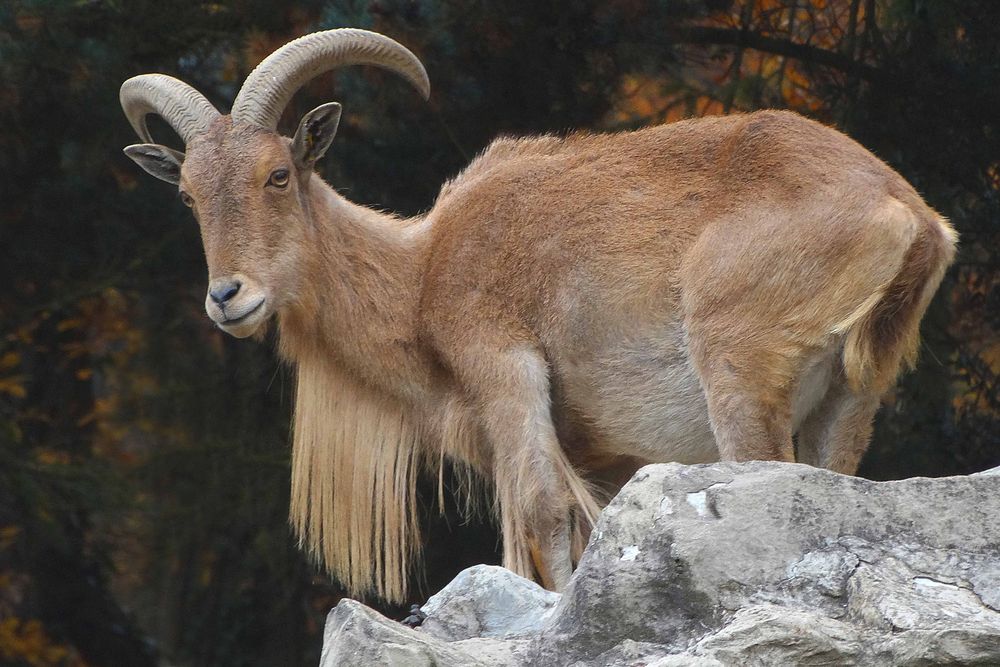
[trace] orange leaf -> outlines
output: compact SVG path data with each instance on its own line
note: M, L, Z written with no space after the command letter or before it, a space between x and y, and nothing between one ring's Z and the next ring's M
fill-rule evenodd
M15 541L22 530L20 526L14 525L8 525L0 529L0 550L3 550L9 547Z
M81 318L68 318L59 322L56 329L60 332L64 332L71 329L79 327L84 324L84 320Z
M20 364L21 357L19 353L11 351L4 354L0 359L0 370L7 370L15 367Z
M13 397L22 399L26 397L27 393L25 388L22 383L25 376L12 376L5 378L0 378L0 393L5 393Z

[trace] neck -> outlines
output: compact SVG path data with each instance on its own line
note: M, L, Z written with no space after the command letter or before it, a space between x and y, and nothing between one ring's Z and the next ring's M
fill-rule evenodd
M301 543L356 595L373 590L393 602L405 600L409 568L420 547L415 494L416 474L422 460L426 424L417 415L427 410L432 372L417 338L417 309L427 245L427 223L421 220L401 220L345 201L316 176L311 177L309 198L310 224L303 242L313 251L303 264L297 301L280 312L279 323L282 355L297 366L290 518ZM446 446L441 442L437 459L440 463Z
M346 201L315 174L309 185L308 203L312 222L305 241L316 250L303 265L299 298L280 315L281 353L294 363L318 357L335 364L362 383L403 400L415 398L406 394L421 391L430 372L417 339L417 312L429 235L426 221L419 218L404 220Z
M303 265L297 301L279 312L281 354L297 366L290 517L301 543L356 595L374 589L387 600L405 600L407 575L420 547L415 490L417 471L425 466L437 471L439 501L443 503L445 458L464 463L464 488L472 488L471 468L489 470L489 458L479 445L478 432L461 401L454 397L417 336L418 305L429 246L430 226L425 219L401 220L345 201L316 176L311 177L309 198L310 224L303 242L314 251Z

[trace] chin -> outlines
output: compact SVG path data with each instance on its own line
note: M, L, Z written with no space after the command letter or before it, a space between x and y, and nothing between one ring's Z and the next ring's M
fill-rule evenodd
M266 318L261 318L257 321L251 322L243 322L236 324L216 324L220 329L226 333L236 338L242 339L252 337L258 339L262 338L266 330Z
M220 324L218 327L227 334L240 339L247 338L253 336L262 327L259 325L242 325L229 326Z

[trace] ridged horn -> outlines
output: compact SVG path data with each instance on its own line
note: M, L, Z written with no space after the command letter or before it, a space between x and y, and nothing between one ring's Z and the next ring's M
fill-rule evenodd
M186 144L195 135L205 131L220 114L205 97L191 86L173 77L161 74L146 74L133 77L123 83L120 90L120 103L130 123L143 142L153 143L146 122L146 116L150 113L157 113L173 128Z
M359 64L372 64L399 74L416 88L427 100L430 92L430 83L424 67L413 53L397 42L381 34L359 29L336 29L309 34L292 41L275 51L259 64L247 78L237 96L232 109L233 122L251 123L275 131L281 115L291 98L305 83L322 73L341 66Z

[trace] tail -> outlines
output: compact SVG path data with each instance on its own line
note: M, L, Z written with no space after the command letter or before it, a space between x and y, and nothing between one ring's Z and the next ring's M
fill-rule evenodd
M572 524L571 531L571 551L574 568L582 555L590 536L592 530L603 507L609 501L593 485L579 475L566 457L561 456L560 466L564 471L562 475L567 484L574 502L572 506L571 515Z
M844 373L852 389L883 393L893 385L903 365L910 367L915 363L919 346L919 323L955 254L957 234L947 221L920 202L921 212L916 214L917 231L903 258L899 271L885 287L866 301L836 329L846 333L843 354ZM912 207L906 207L907 224L912 224Z

